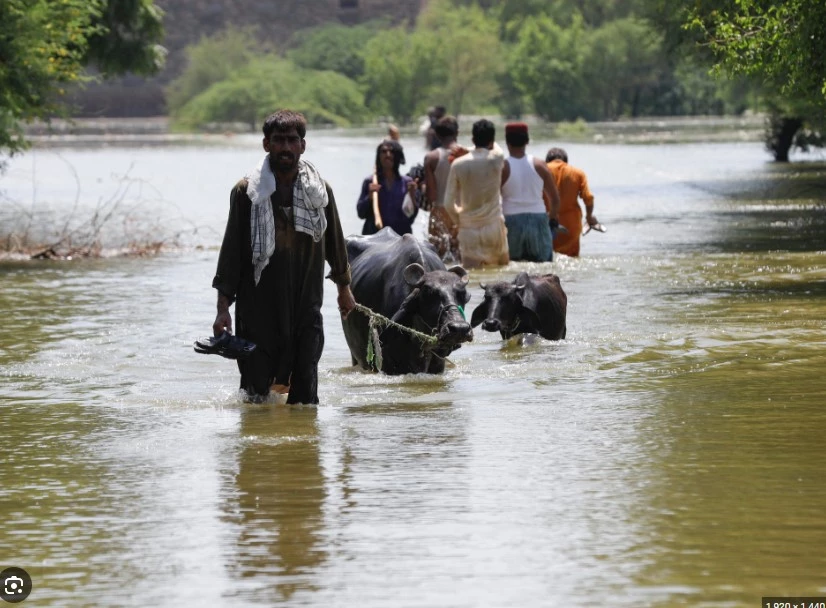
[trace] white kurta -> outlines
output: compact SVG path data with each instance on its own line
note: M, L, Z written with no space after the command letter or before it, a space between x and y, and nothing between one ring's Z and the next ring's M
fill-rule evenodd
M477 148L452 162L444 200L445 209L458 226L459 247L463 266L468 267L487 265L506 265L509 261L507 235L502 211L500 189L504 155L498 145L494 144L492 149Z

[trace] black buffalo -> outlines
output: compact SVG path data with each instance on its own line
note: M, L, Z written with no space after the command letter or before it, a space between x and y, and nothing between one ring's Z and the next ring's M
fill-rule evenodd
M428 344L407 332L393 327L378 326L381 349L381 371L391 375L411 373L443 373L445 366L445 358L464 343L472 340L472 328L465 318L463 308L469 299L466 288L468 281L467 272L459 265L447 269L431 244L421 242L409 234L401 236L387 227L374 235L347 237L347 248L352 277L351 288L357 303L402 325L436 338L436 344ZM365 369L377 369L376 361L368 361L368 315L356 309L342 322L345 336L354 363Z
M550 274L532 276L522 271L511 284L504 281L482 286L485 292L484 301L473 311L471 322L473 327L480 325L486 331L499 331L503 339L508 339L515 335L533 333L550 340L564 339L566 335L566 319L567 297L561 286L558 276Z

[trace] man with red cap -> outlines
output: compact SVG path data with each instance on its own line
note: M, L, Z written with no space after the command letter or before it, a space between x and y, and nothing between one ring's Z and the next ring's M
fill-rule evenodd
M559 213L560 199L553 177L545 162L525 153L526 146L529 141L528 128L525 123L507 123L505 130L505 137L509 153L503 168L501 184L502 208L507 228L507 236L510 259L543 262L553 260L553 233L559 225Z

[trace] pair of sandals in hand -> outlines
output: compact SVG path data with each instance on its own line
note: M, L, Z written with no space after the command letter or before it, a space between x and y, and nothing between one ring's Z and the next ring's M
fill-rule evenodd
M256 349L256 345L250 341L233 335L225 330L221 335L200 339L194 343L194 351L201 354L216 354L225 358L232 359L245 359Z

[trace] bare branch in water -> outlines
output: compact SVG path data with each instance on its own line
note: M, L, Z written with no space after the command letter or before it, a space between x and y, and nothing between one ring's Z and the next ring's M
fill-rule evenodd
M114 190L106 197L100 197L93 208L84 210L80 179L74 167L58 155L66 163L76 183L75 196L70 209L64 213L56 213L47 209L37 209L36 184L33 184L34 199L29 207L0 194L4 209L0 224L4 227L0 237L0 253L21 255L34 259L68 259L80 257L100 257L108 255L154 255L166 249L178 247L187 236L194 236L201 228L185 217L169 218L168 211L177 209L176 205L164 199L160 191L145 180L131 177L132 164L123 175L112 175L116 182Z

